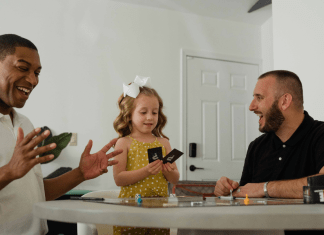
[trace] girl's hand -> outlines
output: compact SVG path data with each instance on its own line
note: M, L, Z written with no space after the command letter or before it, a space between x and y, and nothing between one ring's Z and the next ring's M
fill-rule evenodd
M162 173L170 172L174 171L175 167L172 165L174 164L172 164L168 162L168 163L162 165Z
M157 174L162 170L162 166L163 164L161 160L157 160L149 164L145 167L146 169L150 176L151 175L155 175Z

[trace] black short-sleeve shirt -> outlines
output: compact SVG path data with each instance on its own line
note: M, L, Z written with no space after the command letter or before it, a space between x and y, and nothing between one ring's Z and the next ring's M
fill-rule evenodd
M262 135L253 141L249 146L243 169L240 185L242 186L248 183L256 183L270 181L289 179L295 179L317 174L324 165L324 122L315 120L304 110L304 120L294 133L289 140L284 143L277 137L275 133L267 133Z

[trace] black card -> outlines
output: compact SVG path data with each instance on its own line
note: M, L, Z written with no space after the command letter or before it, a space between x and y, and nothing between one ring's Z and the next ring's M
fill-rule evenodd
M173 149L172 151L163 158L163 164L168 163L166 162L170 162L171 164L181 156L184 154L180 151L176 149Z
M307 177L307 180L308 186L323 186L324 188L324 175L318 175L314 176L311 176Z
M148 151L148 155L149 163L154 162L156 160L162 160L163 157L162 152L162 147L155 147L157 148L153 148L146 150Z

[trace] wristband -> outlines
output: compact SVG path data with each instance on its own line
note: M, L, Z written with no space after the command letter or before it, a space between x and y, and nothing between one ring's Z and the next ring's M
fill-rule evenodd
M267 186L269 182L265 182L264 185L264 193L266 198L270 198L270 197L267 190Z

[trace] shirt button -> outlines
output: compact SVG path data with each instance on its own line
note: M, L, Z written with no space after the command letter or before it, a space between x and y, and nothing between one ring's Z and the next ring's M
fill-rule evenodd
M281 159L283 158L279 157L279 161L283 160Z
M285 145L281 146L284 148L287 146Z

